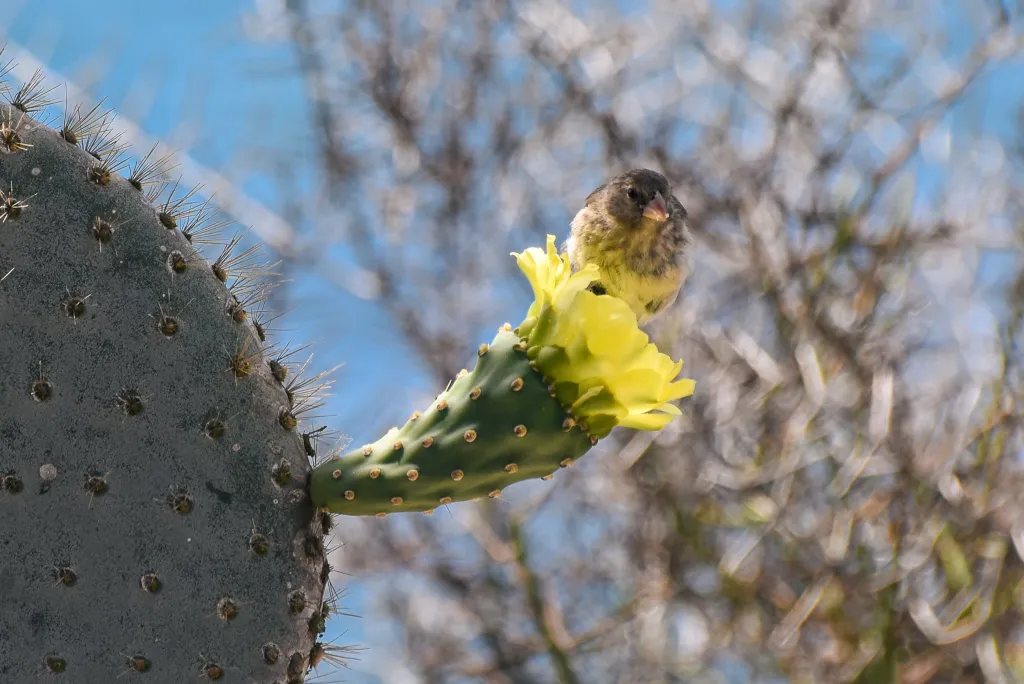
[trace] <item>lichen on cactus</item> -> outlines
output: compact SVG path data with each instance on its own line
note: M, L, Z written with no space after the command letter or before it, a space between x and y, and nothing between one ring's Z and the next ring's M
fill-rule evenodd
M301 437L304 408L316 404L315 386L287 374L289 349L266 344L266 271L233 237L218 246L212 207L172 188L162 203L164 159L149 154L131 165L106 112L75 108L56 130L40 123L50 99L40 79L32 79L0 108L0 486L0 682L27 684L51 673L85 684L120 681L128 674L152 682L182 682L203 679L274 684L301 682L317 657L316 641L331 605L323 538L329 519L309 505L306 478L311 469ZM212 265L195 249L200 243L216 247Z
M546 251L534 247L514 256L533 287L535 300L518 327L504 326L490 344L481 345L473 372L464 372L427 408L376 441L320 464L310 478L310 496L316 506L338 514L383 516L391 512L432 511L436 506L485 496L496 497L510 484L532 478L549 479L554 471L572 464L616 426L658 431L681 412L670 402L694 393L694 381L677 377L683 366L659 351L638 326L636 317L625 302L612 296L594 294L586 288L601 275L593 264L573 274L567 257L557 253L554 236L548 236Z

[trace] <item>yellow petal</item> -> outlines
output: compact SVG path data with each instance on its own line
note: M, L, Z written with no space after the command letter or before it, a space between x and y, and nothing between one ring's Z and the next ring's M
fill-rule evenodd
M693 395L695 388L695 380L683 378L669 385L668 391L663 396L665 401L670 401Z
M628 409L603 387L591 389L585 393L574 402L571 408L574 415L582 417L597 413L625 417L628 413Z
M619 421L620 426L634 429L654 431L660 430L672 420L673 416L662 413L644 413L640 414L632 414Z

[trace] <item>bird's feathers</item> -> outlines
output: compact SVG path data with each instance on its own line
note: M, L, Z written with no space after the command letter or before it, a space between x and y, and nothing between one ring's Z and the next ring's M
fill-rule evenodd
M589 263L596 264L603 273L598 288L625 301L643 324L673 304L690 271L689 250L691 239L685 210L662 175L646 169L637 169L613 178L593 191L572 221L570 236L564 245L574 271ZM644 211L653 205L658 207L663 200L668 213L667 221L653 219L659 212Z

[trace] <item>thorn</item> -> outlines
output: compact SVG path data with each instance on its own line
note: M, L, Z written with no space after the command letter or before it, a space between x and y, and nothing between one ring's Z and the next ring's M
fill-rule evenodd
M56 85L49 88L44 88L43 83L44 78L42 69L37 69L31 78L20 87L8 101L15 108L26 114L42 110L58 101L58 100L46 97L56 89Z
M83 139L97 134L103 127L107 118L113 111L100 112L100 108L105 100L101 101L86 113L82 113L81 104L76 104L73 110L68 105L66 92L65 97L65 110L62 127L60 132L63 139L70 144L76 145Z
M173 153L169 153L163 157L151 159L157 147L155 142L149 152L140 160L130 166L128 179L129 183L139 191L142 191L149 186L159 183L165 174L179 165L177 163L169 167L165 166L173 159Z
M172 187L163 205L158 211L158 217L162 225L169 230L177 229L179 220L186 219L201 209L203 205L199 203L190 201L203 186L199 183L182 196L175 199L174 194L181 180L180 176Z

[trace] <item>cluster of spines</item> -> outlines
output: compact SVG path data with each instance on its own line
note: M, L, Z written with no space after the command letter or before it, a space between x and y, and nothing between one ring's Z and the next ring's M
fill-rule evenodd
M181 273L197 264L206 264L230 293L224 313L241 325L249 325L263 347L253 351L245 340L228 352L229 369L238 379L252 374L254 364L264 359L288 398L288 407L282 407L277 421L283 429L299 432L311 466L317 465L320 442L332 434L324 427L312 428L313 412L323 406L333 381L327 378L336 368L304 378L311 356L292 374L293 357L308 347L268 343L270 325L281 314L270 316L267 306L276 264L262 262L262 242L243 249L240 244L249 231L236 232L225 240L220 236L233 224L212 205L213 196L200 199L201 184L179 194L180 177L172 186L167 174L174 169L173 154L157 155L157 143L140 159L129 159L129 145L115 129L113 109L104 110L102 101L90 109L65 103L62 115L47 117L48 109L60 101L53 95L58 86L47 86L41 69L15 90L5 80L16 64L11 60L0 65L0 93L11 107L0 120L0 148L9 153L27 152L31 146L24 139L24 127L29 124L54 128L64 142L81 148L95 160L88 172L89 180L99 186L109 185L115 177L122 177L152 205L163 227L179 231L193 250L189 255L172 250L165 265L173 273ZM322 661L341 662L340 654L353 651L318 641L336 600L323 540L333 525L332 514L317 509L307 528L306 559L319 565L323 596L314 604L307 625L315 644L309 653L293 653L288 660L288 684L298 683ZM17 196L13 181L7 189L0 188L0 224L17 218L31 206L31 197ZM183 515L191 512L194 501L188 489L172 486L162 500L173 512ZM113 401L127 417L143 412L146 398L132 388L124 388ZM101 248L113 240L118 227L107 217L95 216L87 228ZM156 328L167 338L179 333L180 319L159 305L152 316ZM68 292L60 304L68 316L76 320L84 314L90 294ZM0 469L0 494L17 495L24 490L24 478L16 471ZM104 472L88 471L83 488L90 498L105 494L109 486ZM45 402L53 395L52 381L41 372L31 383L29 393L36 402ZM199 675L214 681L223 678L224 668L214 660L201 655ZM63 563L53 568L55 583L71 587L79 579L70 563ZM281 488L291 480L290 467L285 458L272 466L269 477ZM255 526L245 544L256 555L266 554L271 540L257 531ZM142 653L122 654L130 671L147 672L153 663ZM227 622L237 616L238 602L223 596L216 608L217 615ZM225 418L215 416L202 425L207 436L215 440L225 434ZM54 674L69 668L63 657L54 652L44 657L43 670ZM138 586L153 594L163 587L157 572L149 570L142 575ZM283 657L277 645L269 642L261 647L264 663L274 665ZM307 609L305 596L300 602L293 592L288 598L289 611L296 616ZM205 247L219 249L215 259L208 262L200 251ZM43 475L49 465L40 468L42 490L54 480ZM14 268L0 274L0 282L11 274ZM291 491L305 497L305 489Z

